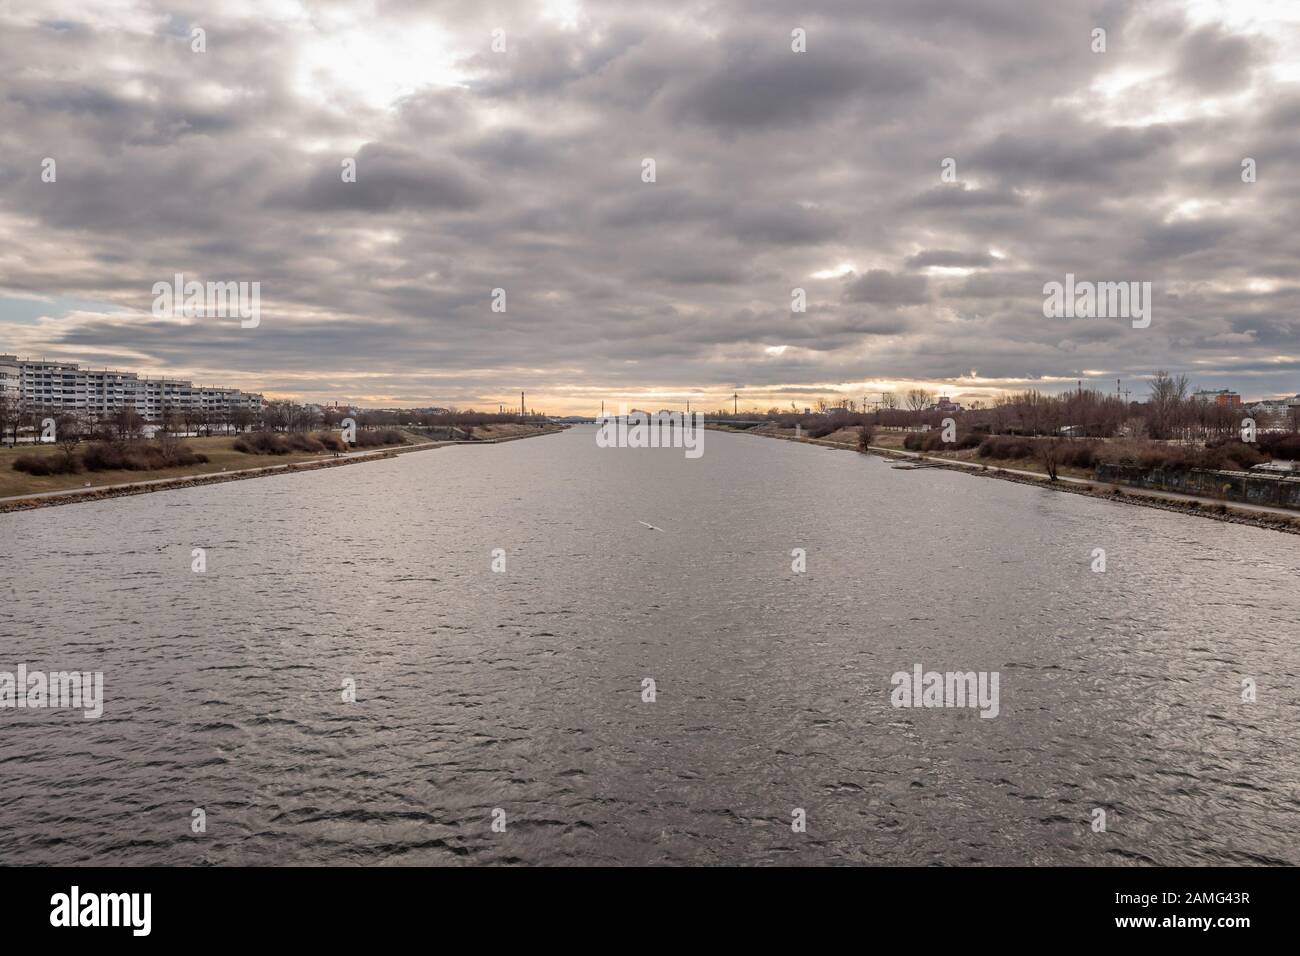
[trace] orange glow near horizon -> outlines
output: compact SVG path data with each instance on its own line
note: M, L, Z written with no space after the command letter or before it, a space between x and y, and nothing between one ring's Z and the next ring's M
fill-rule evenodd
M986 380L973 376L951 381L875 381L819 386L789 385L759 388L705 389L662 387L621 390L596 388L523 390L528 411L556 415L599 415L603 400L606 411L626 409L687 411L731 410L737 403L740 411L792 410L815 409L820 399L832 407L853 403L854 408L871 407L886 393L893 393L899 408L905 408L907 392L920 388L937 397L943 394L968 407L973 402L991 403L1001 396L1030 389L1052 392L1074 389L1077 378L1025 380ZM519 410L519 389L501 395L455 394L454 390L437 398L376 390L363 393L295 393L262 389L267 401L286 400L327 405L336 402L368 408L454 407L458 410L496 413L500 407L507 413ZM1087 386L1104 392L1113 388L1114 376L1106 372L1083 378Z

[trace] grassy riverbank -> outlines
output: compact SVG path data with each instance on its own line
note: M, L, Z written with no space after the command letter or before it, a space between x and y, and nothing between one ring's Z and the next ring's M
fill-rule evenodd
M1093 470L1057 466L1059 481L1050 481L1041 461L1035 458L981 459L970 449L948 452L930 451L920 454L904 450L903 443L907 433L874 431L867 452L887 458L924 460L926 467L945 467L975 476L996 478L1074 494L1079 494L1226 521L1300 534L1300 516L1197 498L1096 482ZM795 430L773 424L746 428L710 425L712 429L819 445L861 452L858 428L845 428L818 438L797 436Z
M22 445L12 448L0 448L0 497L6 497L89 487L96 487L164 478L181 478L258 466L264 464L285 464L330 457L319 453L297 452L275 457L247 454L234 449L235 436L187 439L185 443L195 452L208 458L207 462L182 467L145 470L112 470L67 474L33 475L14 470L13 463L22 456L63 458L63 451L56 446L40 446Z
M138 470L119 469L62 474L34 475L14 470L13 463L24 455L64 459L63 449L50 445L0 448L0 499L12 499L0 507L0 511L150 491L205 482L280 474L295 470L377 460L402 452L436 448L443 444L413 433L398 429L404 444L377 445L355 449L344 458L332 452L291 450L282 454L258 454L240 450L239 445L247 446L250 435L184 439L184 444L207 461L179 467ZM473 440L488 443L518 439L562 430L562 426L546 425L496 424L473 429ZM20 500L30 496L67 491L67 496ZM84 454L85 444L73 452Z

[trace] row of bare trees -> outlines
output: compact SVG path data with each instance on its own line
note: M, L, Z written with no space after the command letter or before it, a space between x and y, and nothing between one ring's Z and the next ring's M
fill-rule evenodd
M271 402L258 411L243 407L203 410L188 408L164 409L157 422L147 423L133 407L123 407L105 416L91 416L78 412L20 405L9 396L0 396L0 443L17 444L22 436L37 439L46 433L44 422L54 420L56 440L75 443L91 439L125 442L142 438L147 424L158 425L158 435L213 435L252 431L305 432L338 427L349 417L363 430L383 429L409 425L462 427L533 420L518 414L495 414L456 410L364 410L306 405L290 402Z
M1081 437L1115 437L1169 441L1197 441L1227 439L1240 434L1245 420L1253 417L1249 408L1241 405L1223 405L1192 398L1188 377L1160 371L1151 380L1146 401L1129 401L1093 390L1081 389L1058 395L1049 395L1033 390L1003 397L986 408L974 408L962 414L962 427L1000 434L1057 435L1068 429L1069 434ZM1255 422L1259 430L1300 431L1300 407L1292 406L1285 413Z
M816 400L816 412L855 425L866 423L877 426L914 428L939 426L944 418L953 417L961 430L1015 435L1145 439L1168 441L1210 441L1238 436L1251 409L1240 405L1222 405L1193 398L1188 376L1159 371L1152 377L1144 400L1131 400L1084 387L1055 395L1032 389L1003 396L989 403L976 402L960 413L934 411L935 394L919 387L903 393L883 393L869 410L848 400L842 405L848 412L838 412L824 399ZM1262 417L1255 424L1259 431L1300 432L1300 404ZM729 408L718 415L723 418L765 417L786 422L802 417L793 404L789 409L771 408L765 412L741 411L734 417Z
M10 397L0 397L0 443L17 444L21 434L36 438L45 433L45 422L53 420L57 435L79 436L78 440L89 438L123 441L137 439L143 435L146 421L133 407L125 406L105 415L92 415L84 412L18 404ZM188 409L164 410L158 425L164 430L180 434L211 434L215 431L226 432L242 432L258 424L263 417L246 408L233 408L206 412Z

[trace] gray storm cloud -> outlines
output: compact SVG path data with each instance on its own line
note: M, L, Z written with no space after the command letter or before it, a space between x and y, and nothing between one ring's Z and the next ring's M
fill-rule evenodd
M130 367L145 365L307 397L480 404L523 388L578 403L602 392L751 389L796 397L862 382L951 382L958 393L972 368L989 388L1137 378L1163 368L1258 396L1300 391L1296 118L1300 116L1300 25L1294 20L1201 19L1204 5L900 1L878 2L662 4L312 4L276 6L124 3L0 7L0 319L0 348ZM158 320L148 313L152 283L176 274L263 283L261 326ZM1156 292L1152 326L1042 318L1043 285L1070 273L1091 281L1151 281ZM51 301L41 321L6 318L3 301ZM791 313L793 288L806 289L808 312ZM507 290L507 312L491 311L492 289ZM66 299L99 304L97 313L55 306ZM1093 28L1107 30L1106 53L1090 49ZM206 53L191 50L192 27L206 30ZM792 29L806 30L807 52L791 51ZM1257 182L1242 182L1243 158L1257 161ZM57 160L57 181L42 181L44 158ZM643 159L655 159L656 182L642 182ZM356 183L339 175L344 159L356 160Z

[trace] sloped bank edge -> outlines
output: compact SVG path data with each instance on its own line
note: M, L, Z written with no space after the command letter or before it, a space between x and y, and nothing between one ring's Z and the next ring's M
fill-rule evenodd
M16 497L0 502L0 514L159 492L219 483L297 473L389 459L405 454L456 446L495 444L552 434L558 430L544 430L537 433L470 441L422 443L408 446L389 448L370 454L251 468L234 471L149 480L115 486L62 492L42 497Z
M989 477L1065 493L1076 494L1112 502L1131 504L1230 523L1247 525L1287 533L1300 535L1300 514L1291 518L1235 509L1225 503L1208 506L1146 493L1124 492L1120 486L1104 489L1065 482L1052 482L1045 476L1038 478L1003 471L995 466L977 468L932 457L900 453L896 450L877 446L869 446L866 452L852 445L818 439L755 433L745 429L720 428L710 424L709 429L735 434L750 434L757 437L818 446L859 453L869 453L895 461L924 461L927 467L934 467L978 477Z

